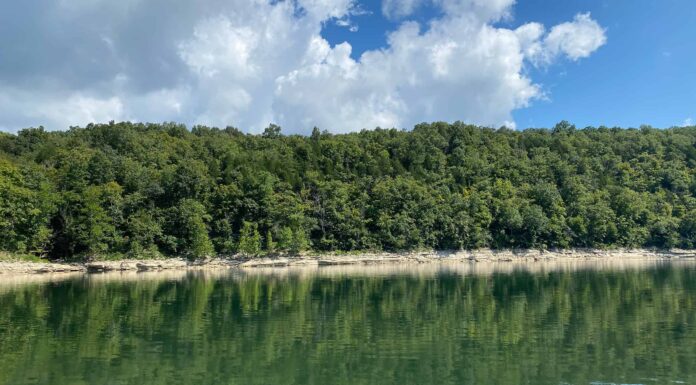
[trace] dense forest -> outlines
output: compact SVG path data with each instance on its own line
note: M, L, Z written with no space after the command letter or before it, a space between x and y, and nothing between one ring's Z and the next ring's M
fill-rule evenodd
M516 130L484 128L458 123L419 124L412 130L380 129L337 135L315 129L310 136L284 135L279 126L271 125L260 135L245 134L235 128L186 127L179 124L111 123L53 132L34 127L14 134L0 133L0 250L16 254L31 254L53 258L186 256L190 258L236 254L255 255L274 252L438 249L612 247L696 248L696 127L665 129L576 128L565 121L550 129Z

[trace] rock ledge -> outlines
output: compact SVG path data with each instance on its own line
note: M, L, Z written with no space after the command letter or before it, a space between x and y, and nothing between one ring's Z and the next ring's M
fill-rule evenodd
M281 256L248 259L236 256L229 259L223 258L216 258L194 261L179 258L148 260L96 261L82 264L15 262L0 262L0 274L29 274L83 272L95 273L117 271L132 271L136 272L191 269L268 268L280 268L298 266L376 265L395 264L503 262L515 263L520 262L616 260L663 260L696 259L696 250L682 250L618 249L608 250L586 249L550 250L501 250L482 249L469 251L430 251L399 253L366 253L351 255L325 254L321 255Z

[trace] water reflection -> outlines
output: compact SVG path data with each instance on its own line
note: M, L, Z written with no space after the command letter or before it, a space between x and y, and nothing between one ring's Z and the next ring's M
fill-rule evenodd
M550 263L479 263L424 265L343 266L315 268L262 269L147 273L114 273L93 275L0 277L0 384L71 384L90 383L131 384L425 384L511 384L668 383L673 381L696 382L696 331L696 266L693 262L581 261Z

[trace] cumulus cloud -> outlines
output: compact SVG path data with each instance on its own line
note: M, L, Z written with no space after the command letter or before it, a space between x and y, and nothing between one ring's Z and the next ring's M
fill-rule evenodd
M47 122L63 121L66 117L81 122L103 122L124 118L124 106L119 97L99 98L79 93L65 94L63 98L51 97L43 98L29 91L4 89L0 94L0 105L5 119L21 119L26 117L38 123L46 121Z
M560 55L564 55L572 60L576 60L590 56L593 52L606 43L606 35L605 31L596 21L592 19L589 13L575 15L573 22L567 22L554 26L540 44L542 44L542 48L532 54L531 58L537 62L550 63Z
M462 120L489 125L500 125L511 120L509 111L524 106L539 93L539 87L521 74L523 59L515 34L508 30L472 25L466 20L456 18L433 24L429 30L423 32L415 22L405 23L388 37L389 49L365 52L357 62L350 58L350 46L345 44L330 48L323 39L316 43L305 66L277 80L275 109L285 120L298 122L302 127L314 123L340 131L385 126L407 127L421 121L442 120Z
M385 48L365 52L355 59L349 42L331 46L320 34L325 23L357 27L351 17L362 12L356 0L203 0L194 3L186 0L128 0L117 2L102 0L59 1L48 6L40 0L28 0L0 6L0 33L0 46L4 55L0 63L0 127L9 130L42 124L53 129L111 120L170 121L221 126L232 125L257 133L271 121L282 125L286 132L308 133L314 125L337 133L377 127L408 127L425 120L461 120L477 124L514 126L510 112L526 106L543 93L524 70L526 63L547 66L563 57L574 61L588 56L606 42L605 30L587 14L578 14L573 20L547 29L539 23L529 23L512 30L492 24L508 16L515 0L429 0L431 6L439 7L443 13L424 26L407 19L425 0L384 0L382 10L388 17L405 19L389 34Z

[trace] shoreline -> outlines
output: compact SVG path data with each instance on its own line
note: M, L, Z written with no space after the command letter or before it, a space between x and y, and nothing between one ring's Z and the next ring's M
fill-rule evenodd
M429 251L394 253L381 252L353 254L315 254L250 258L234 257L191 261L179 258L140 260L99 261L80 263L38 262L16 261L0 262L0 277L10 275L69 273L82 273L87 274L120 271L140 272L153 271L225 269L247 269L270 268L281 269L290 267L361 266L410 264L467 263L493 262L498 263L531 263L549 261L574 261L669 260L696 259L696 250L615 249L611 250L587 249L545 250L498 250L482 249L466 251Z

